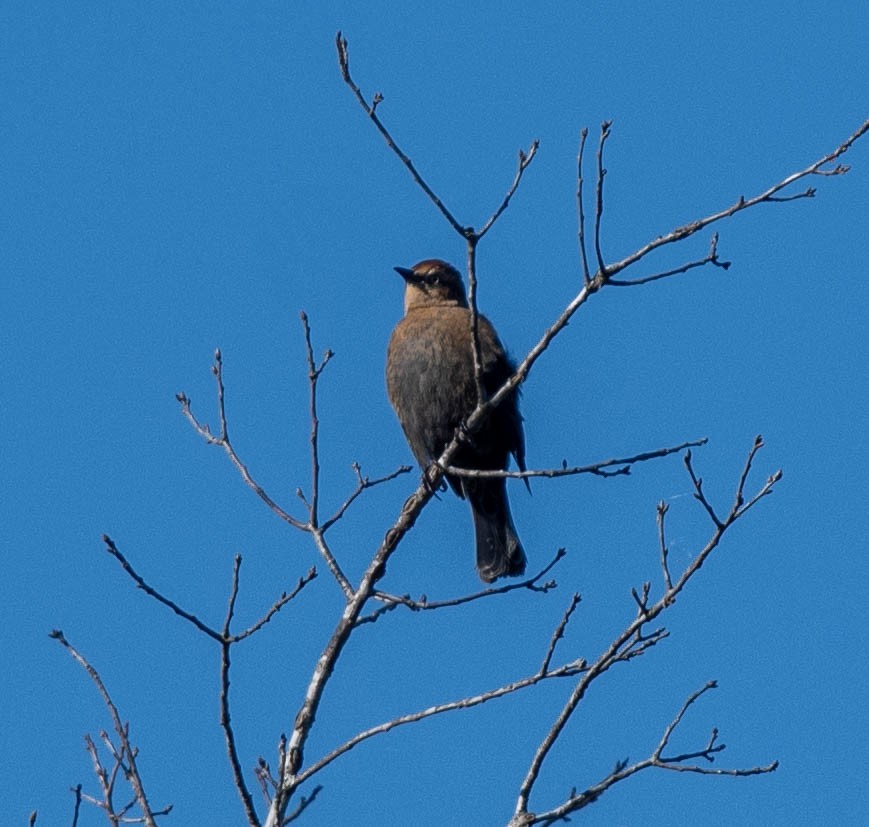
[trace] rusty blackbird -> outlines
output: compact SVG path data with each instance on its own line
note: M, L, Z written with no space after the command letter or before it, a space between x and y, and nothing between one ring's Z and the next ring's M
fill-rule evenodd
M405 279L404 317L395 327L388 346L386 372L388 396L418 464L424 469L436 460L477 404L470 311L460 273L448 263L431 258L409 268L394 268ZM481 579L488 583L499 577L522 575L527 561L512 520L504 478L474 478L446 476L451 487L461 497L469 499L476 533L476 567ZM516 391L495 408L477 432L466 435L451 464L458 468L505 471L511 453L520 469L524 470L524 435ZM513 373L514 367L490 322L480 314L478 327L484 395L493 395Z

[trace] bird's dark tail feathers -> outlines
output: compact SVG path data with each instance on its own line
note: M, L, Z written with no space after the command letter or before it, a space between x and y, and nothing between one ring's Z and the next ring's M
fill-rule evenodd
M526 557L513 523L506 491L506 480L498 479L463 479L463 490L471 505L476 535L476 565L480 578L487 583L503 576L518 576L524 573L526 565Z

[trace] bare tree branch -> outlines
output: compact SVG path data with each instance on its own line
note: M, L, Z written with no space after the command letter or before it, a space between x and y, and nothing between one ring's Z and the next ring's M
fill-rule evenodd
M716 769L685 763L699 758L711 763L714 759L714 755L723 751L726 747L716 743L718 733L715 728L706 746L698 750L670 757L663 756L663 752L675 730L681 722L687 710L706 692L716 687L716 682L712 681L688 697L675 717L666 728L657 746L650 756L632 765L626 761L618 762L612 772L600 781L578 794L574 792L559 806L540 813L517 813L510 822L510 827L526 827L534 824L551 825L561 821L570 821L569 816L599 799L601 795L616 784L641 771L652 767L674 771L740 777L772 773L778 768L777 760L767 765L740 769Z
M594 246L600 274L605 274L607 270L601 250L601 223L604 205L603 192L604 179L607 171L603 165L603 154L605 144L611 133L612 121L604 121L601 126L601 131L597 154L597 177L594 231Z
M317 413L317 385L319 377L334 354L330 349L325 351L323 358L318 365L315 361L311 337L310 327L306 313L302 312L300 316L303 325L306 350L306 357L308 369L311 429L310 434L311 458L312 469L311 476L311 498L309 520L310 526L317 527L319 519L318 512L320 471L318 448L319 428L319 421Z
M539 147L539 140L535 138L532 142L527 153L521 149L518 151L518 162L517 171L513 181L500 205L493 213L478 233L476 233L477 240L481 239L491 228L501 215L507 208L521 181L524 171L531 163Z
M266 827L278 827L282 822L291 797L298 784L298 775L303 763L304 748L325 690L336 663L356 624L363 607L372 593L376 583L385 573L387 561L403 537L414 524L420 512L433 495L434 488L423 482L407 500L397 521L387 532L381 544L367 568L358 587L347 604L337 625L317 663L301 707L297 715L287 747L286 765L282 770L269 811ZM442 475L435 474L435 485Z
M471 708L490 701L536 685L543 681L556 678L572 677L583 672L586 667L585 661L581 659L554 669L539 670L532 675L492 690L458 700L433 706L417 712L395 718L357 734L299 774L297 783L302 783L339 757L364 741L398 727L448 712Z
M218 631L153 588L138 574L110 538L105 534L103 539L110 554L118 560L127 573L145 593L164 605L208 637L218 642L221 648L221 662L220 723L223 731L234 782L241 799L250 827L261 827L251 796L246 784L238 755L231 719L229 696L231 659L230 654L231 646L251 636L262 628L316 576L316 570L312 567L304 577L300 577L295 588L290 593L284 592L259 620L239 634L232 635L230 629L239 587L239 575L242 559L241 555L235 555L229 601L222 630Z
M524 381L536 361L577 310L615 274L640 260L660 246L686 238L710 223L773 196L784 186L797 180L799 176L790 176L762 196L747 202L743 199L731 209L713 215L654 240L625 259L612 265L605 264L601 250L600 228L603 209L603 149L610 132L609 122L602 126L598 155L597 203L595 213L595 246L599 269L593 278L587 278L581 290L521 362L512 377L487 401L478 392L479 404L436 462L426 470L424 482L405 503L400 516L384 538L318 662L288 745L287 772L281 775L269 815L268 827L276 827L303 772L303 749L325 688L336 662L353 629L359 622L363 605L374 592L374 585L383 574L389 558L440 482L462 438L462 432L472 435L493 409ZM666 629L643 633L644 625L668 605L706 558L736 514L717 527L713 538L678 581L668 589L663 601L648 606L648 591L638 601L640 609L635 620L580 682L578 694L565 709L564 720L553 727L552 737L543 744L521 791L517 814L522 811L542 761L591 679L614 663L633 658L664 638ZM339 33L337 44L342 75L375 125L427 195L439 208L453 228L468 240L468 276L471 298L472 336L475 340L475 375L479 384L478 340L473 335L476 325L475 287L475 254L477 237L472 229L462 227L418 174L412 163L398 148L374 112L383 97L378 94L369 105L350 76L346 41ZM717 263L716 246L714 240L706 263ZM668 273L672 275L692 268L686 266ZM767 493L762 491L751 502L755 502ZM771 487L775 477L767 482Z
M379 103L383 101L383 96L378 91L370 104L366 100L357 84L352 80L349 69L349 58L348 43L339 30L336 36L336 44L341 71L343 79L353 93L360 105L366 113L391 149L406 167L417 184L434 204L456 232L464 237L466 233L466 228L462 227L452 214L421 176L408 156L403 153L375 112Z
M583 474L592 474L603 476L628 475L632 465L654 459L662 458L682 451L690 447L698 447L707 444L707 437L702 439L685 442L678 445L645 452L626 458L614 458L583 466L567 467L565 463L561 469L546 469L519 471L508 471L469 469L448 466L443 470L449 475L472 478L510 478L525 479L533 477L553 478ZM607 470L617 466L615 471Z
M120 741L120 749L115 753L119 764L121 760L125 760L124 773L126 779L130 784L135 796L135 800L142 812L142 822L148 827L156 827L155 816L168 813L171 809L171 805L156 813L151 810L136 762L137 750L131 746L128 736L128 725L122 722L119 713L108 692L98 672L65 637L62 631L55 630L50 634L51 638L57 640L86 671L102 697L112 719L113 725ZM112 789L107 776L102 769L99 759L95 757L95 763L98 777L110 794ZM95 746L91 755L96 756ZM110 796L106 804L110 804Z
M308 796L301 796L299 803L295 809L284 819L283 824L287 825L299 818L304 812L315 800L318 795L323 789L321 785L316 785Z
M531 144L528 151L519 150L516 174L502 201L479 231L470 226L463 226L446 207L439 197L422 177L409 157L401 150L388 130L376 114L377 107L384 99L380 92L376 93L370 105L350 75L348 42L339 30L336 36L336 44L342 77L391 150L406 167L417 184L435 205L450 225L467 242L468 305L469 304L474 373L478 405L486 398L482 384L482 368L478 324L476 261L476 249L478 244L505 211L518 188L525 170L533 160L539 147L539 140L535 139Z
M687 450L685 463L694 484L697 496L715 526L712 536L674 584L668 581L664 594L653 604L649 605L650 584L644 584L642 597L633 589L632 594L638 606L637 615L588 668L584 673L536 751L520 788L512 825L538 823L533 820L529 821L528 800L546 758L593 682L617 662L628 660L655 644L666 635L666 630L658 629L649 634L643 632L644 627L674 603L676 598L718 545L728 528L742 516L749 507L771 492L775 484L781 477L780 471L772 475L747 505L743 506L743 490L749 466L763 443L758 436L749 452L745 467L739 479L734 503L724 521L719 519L711 505L702 493L701 483L694 473ZM593 800L616 781L612 781L601 789L593 788ZM619 771L616 780L626 777ZM578 805L564 812L580 809Z
M219 642L221 638L220 633L203 622L196 616L188 612L171 600L165 597L148 584L133 568L125 556L121 553L112 539L106 534L102 538L108 552L119 562L124 570L134 581L139 588L151 597L169 608L177 615L190 623L206 635Z
M477 243L479 239L474 235L467 239L467 254L468 304L470 311L470 332L471 336L473 368L475 387L475 398L478 406L487 398L483 384L482 371L482 353L479 332L479 312L477 300L476 251Z
M292 591L283 593L272 605L260 619L242 632L229 636L225 639L232 644L239 642L254 634L264 626L288 603L294 599L305 586L317 577L317 570L313 566L306 574L300 577Z
M702 488L703 480L695 474L692 463L692 455L690 450L685 452L684 463L690 475L695 491L694 496L702 505L715 525L720 528L723 525L705 495Z
M732 205L693 222L689 223L653 240L620 261L607 265L606 272L610 277L644 258L651 252L663 246L680 241L694 234L707 226L730 217L739 212L764 203L787 201L814 196L816 192L812 187L798 195L785 198L775 198L778 193L802 179L813 175L830 176L842 175L850 171L847 165L838 165L832 169L827 170L821 169L836 160L869 130L869 118L859 126L855 132L834 150L803 169L787 176L754 197L747 199L741 195Z
M184 413L208 441L222 445L246 481L276 514L295 527L310 533L346 598L340 619L318 660L288 740L282 746L266 827L279 827L286 822L287 807L298 786L320 768L370 736L438 712L428 710L391 721L360 734L314 764L304 767L304 751L327 685L344 648L354 629L400 604L412 609L434 608L428 601L392 597L376 590L390 558L447 473L483 477L485 473L454 469L450 463L463 439L474 433L494 408L524 382L535 363L576 312L595 293L609 284L633 286L670 277L709 264L727 269L717 256L717 236L713 236L708 256L670 270L632 280L614 281L613 277L665 244L681 241L706 226L756 204L783 199L778 192L809 174L838 175L847 169L823 170L869 128L869 121L839 148L800 173L795 173L754 198L747 199L653 240L622 260L606 265L602 251L601 229L604 204L604 148L612 130L609 121L602 124L597 156L597 178L593 241L598 269L593 277L588 269L582 197L582 160L585 138L583 133L578 160L579 235L584 274L583 286L516 368L512 377L489 399L483 395L476 295L476 245L508 207L538 146L535 141L528 153L520 152L518 170L505 197L479 232L458 222L393 139L375 111L384 98L378 91L369 104L350 74L347 42L339 31L336 42L342 78L388 145L450 225L467 242L469 299L478 405L435 463L426 470L423 482L404 504L401 513L386 533L355 589L347 580L323 537L326 530L340 517L366 486L358 487L331 518L320 525L319 512L320 479L316 382L331 353L319 365L314 361L307 318L303 316L311 397L311 446L312 484L309 498L297 491L310 513L307 524L288 515L254 482L229 442L223 404L223 389L219 351L214 371L217 378L221 431L218 438L193 418L186 395L178 394ZM702 490L702 482L693 472L689 450L685 460L697 496L716 526L711 539L674 584L668 567L661 512L659 528L665 593L657 602L650 603L650 584L633 593L638 609L635 618L591 666L572 664L567 667L583 673L573 693L536 754L521 789L515 817L527 817L526 804L544 759L593 680L616 663L636 658L668 635L663 627L646 632L647 625L664 610L701 566L731 524L770 491L780 475L770 476L766 486L745 504L742 489L754 454L750 456L736 495L737 504L724 520L719 519ZM684 449L687 444L623 460L613 460L579 468L517 473L495 472L498 476L563 476L571 473L628 474L631 464ZM548 667L561 632L556 628L540 672L527 681L555 675ZM509 688L503 687L491 694L454 702L436 710L459 708L496 697ZM370 598L382 600L385 604L366 617L362 613ZM489 590L453 601L455 606L500 590ZM575 608L573 604L561 622L566 624ZM527 583L502 588L527 587Z
M180 617L190 623L205 635L220 643L224 641L223 634L202 621L199 617L184 609L151 586L135 570L108 535L103 535L103 541L109 554L114 557L142 591L169 608ZM285 592L272 604L263 617L243 632L228 638L228 642L235 643L249 637L269 622L271 618L298 594L304 586L316 577L316 569L310 568L306 575L300 578L295 588L289 593ZM236 566L240 566L241 556L236 556Z
M290 525L300 530L306 530L306 523L293 517L276 503L253 478L245 465L240 459L228 437L224 400L224 388L222 374L222 356L219 348L215 353L215 362L211 369L217 384L220 435L215 436L208 425L200 423L192 412L191 401L183 391L175 395L181 406L182 412L196 431L209 444L216 445L223 448L245 482L267 506L270 510Z
M540 676L548 673L551 661L555 651L558 641L562 638L567 625L570 619L581 600L580 593L574 593L570 604L563 616L561 621L552 636L550 643L539 672Z
M578 242L582 266L584 283L588 285L592 279L588 263L585 234L584 193L583 194L584 180L583 174L584 166L584 151L589 129L584 127L581 131L577 162L577 191L576 195L578 215Z
M488 232L508 206L520 183L523 173L533 160L539 146L539 140L534 140L527 152L519 149L517 173L503 200L478 232L469 226L463 226L446 207L443 202L422 177L409 157L403 152L376 113L377 107L384 99L380 91L376 93L370 105L350 75L348 42L340 30L336 36L336 47L343 80L351 90L361 106L382 136L390 149L406 167L416 183L438 209L447 221L458 234L471 242L471 252L475 247L477 242Z
M72 788L75 798L73 817L71 824L71 827L77 827L82 799L82 785L78 784L75 788Z
M222 447L247 484L274 514L295 528L312 534L322 557L347 598L352 594L352 587L325 541L324 530L318 526L319 464L317 447L318 435L318 423L316 407L316 386L320 375L332 357L332 351L327 350L321 362L317 365L314 360L307 315L301 313L305 337L310 393L310 405L311 427L310 438L312 462L312 502L307 501L299 488L296 492L310 513L307 523L293 517L273 500L263 488L254 479L238 455L229 438L224 399L225 393L223 378L221 351L217 348L212 372L215 377L217 388L220 435L215 437L208 425L200 423L192 412L190 399L182 392L175 394L184 415L195 429L208 443Z
M311 500L308 505L309 519L305 527L315 539L315 544L333 576L349 601L353 590L325 539L325 530L319 526L319 495L320 469L318 445L319 433L319 421L317 411L317 388L319 377L334 354L328 349L318 365L314 358L310 327L307 316L303 311L300 315L303 324L309 385L309 412L311 424L310 438L311 460ZM305 503L301 492L297 492Z
M357 485L353 491L330 518L324 521L320 527L324 533L343 517L347 510L364 491L390 481L413 470L411 466L404 465L389 474L372 480L366 476L362 477L361 466L355 462L351 465L357 479Z
M221 635L221 661L220 674L221 680L220 703L220 723L223 733L235 785L241 799L249 827L261 827L249 790L246 785L237 750L234 731L232 726L229 694L230 688L230 670L231 662L230 651L232 643L230 629L239 587L239 575L242 558L237 554L234 559L232 582L226 615Z
M710 244L710 250L705 257L685 264L679 267L637 279L625 280L609 279L607 285L623 287L637 286L684 273L690 270L710 264L725 270L730 268L732 262L720 260L717 253L718 234L714 232Z
M664 519L669 507L663 500L658 503L657 510L657 521L660 550L660 557L662 572L666 589L672 589L672 581L668 563L668 558L669 550L665 538Z
M841 175L848 171L849 167L840 165L830 170L820 169L843 155L853 144L869 130L868 119L847 139L837 148L800 171L787 176L758 195L749 199L741 197L733 205L676 229L649 242L621 260L601 267L592 279L586 282L574 299L570 301L556 320L544 333L519 364L513 375L488 401L487 405L481 406L468 418L468 427L474 429L488 414L488 410L496 406L524 382L533 366L554 339L592 295L610 283L613 276L640 261L660 247L677 242L689 237L710 224L723 220L743 210L774 200L773 196L803 178L812 175Z
M565 548L560 548L553 559L535 575L522 581L515 581L496 587L489 587L473 594L447 600L429 601L425 595L416 600L406 596L397 596L377 591L372 596L382 601L384 605L368 615L359 618L357 625L374 622L383 615L400 606L416 611L430 611L448 607L455 607L493 596L504 594L521 589L545 593L555 588L557 584L553 579L540 583L544 576L566 555Z
M119 764L115 763L114 770L110 773L105 769L98 754L96 746L89 734L85 736L86 749L91 758L94 772L102 792L102 800L85 794L81 796L84 800L105 811L110 824L119 825L119 818L115 811L113 800L115 778Z

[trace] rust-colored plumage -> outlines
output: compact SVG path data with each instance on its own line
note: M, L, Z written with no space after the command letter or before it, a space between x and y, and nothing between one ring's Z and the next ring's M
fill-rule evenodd
M416 459L424 469L440 455L459 427L476 406L477 394L475 382L470 312L462 280L455 268L440 259L419 261L413 268L394 268L405 279L405 316L394 329L388 347L386 373L388 396ZM504 479L476 479L447 476L448 483L458 495L469 500L475 525L477 570L482 580L488 583L502 576L517 576L525 572L525 554L513 524ZM515 392L498 406L480 428L461 446L453 460L455 466L469 469L505 470L511 453L524 471L524 435ZM490 322L483 315L478 317L483 393L494 394L515 370Z

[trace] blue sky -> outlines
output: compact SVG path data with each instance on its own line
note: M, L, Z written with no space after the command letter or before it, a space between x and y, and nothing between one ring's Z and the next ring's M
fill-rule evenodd
M0 13L0 236L3 248L0 359L4 585L0 605L1 785L7 823L69 824L74 784L97 791L81 736L111 725L92 684L47 633L58 627L95 663L130 725L152 802L176 806L167 824L243 824L218 728L217 648L134 588L99 542L105 531L152 584L216 625L223 617L234 554L244 555L238 625L251 622L318 559L310 540L268 514L219 451L204 444L181 417L174 394L184 389L200 417L215 424L212 351L223 349L229 420L237 449L271 495L300 516L294 490L309 485L307 391L299 310L309 313L316 350L336 352L320 384L325 510L352 491L354 460L375 477L412 460L386 399L382 369L387 338L401 311L401 285L391 268L436 255L463 264L464 246L412 182L341 83L332 42L339 27L350 40L352 71L366 94L384 93L379 114L461 222L481 226L512 180L517 150L539 137L541 147L513 204L479 249L480 304L516 357L523 355L579 288L574 163L579 129L611 118L603 253L616 260L663 232L758 192L835 148L869 115L869 7L782 3L586 3L505 12L498 3L442 3L434 11L378 2L205 6L173 4L4 5ZM593 825L864 824L866 747L864 585L867 580L867 286L863 243L869 194L869 142L847 153L848 176L815 180L817 198L757 208L720 226L720 254L734 265L629 290L606 289L583 309L531 374L523 395L529 467L579 464L708 436L694 459L711 498L725 506L755 433L766 437L753 485L781 466L785 475L775 494L739 523L666 619L671 638L597 684L546 765L531 808L542 809L604 776L618 759L645 757L686 696L712 678L721 686L690 711L677 743L692 749L717 725L727 746L721 767L782 762L773 776L741 780L646 772L611 791L575 821ZM654 504L668 501L673 565L685 564L710 530L676 458L640 466L626 479L575 478L510 486L514 517L534 569L567 547L550 595L517 594L427 616L396 612L355 635L327 692L309 748L312 757L387 717L500 685L535 670L574 590L584 597L560 650L564 659L593 656L634 613L630 587L659 579ZM384 736L356 749L326 772L308 824L505 824L532 753L572 687L562 682ZM340 610L340 595L321 564L321 577L267 629L234 653L234 711L242 763L250 769L291 725L312 668ZM385 589L443 599L476 589L468 507L447 495L430 505L390 566ZM414 484L415 474L368 493L333 532L334 548L356 579ZM703 233L634 276L704 255L710 235Z

